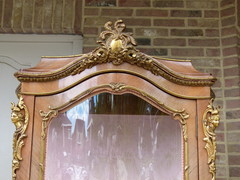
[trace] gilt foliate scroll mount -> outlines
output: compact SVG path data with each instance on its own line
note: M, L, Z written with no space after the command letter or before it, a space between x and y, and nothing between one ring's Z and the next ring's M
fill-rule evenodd
M73 76L82 73L85 69L90 69L95 66L101 64L111 63L117 66L125 63L142 68L149 71L153 74L157 76L161 76L166 79L174 83L187 86L211 86L216 80L215 78L211 77L202 78L197 76L193 78L183 74L178 73L168 68L157 60L155 57L152 57L143 53L135 47L137 44L131 33L125 32L126 26L122 20L118 20L114 23L108 21L105 25L105 30L99 34L99 41L96 42L101 45L95 49L91 52L77 56L67 56L63 58L69 58L78 57L72 63L68 65L63 68L50 72L44 73L33 73L24 71L17 72L15 75L19 81L24 82L44 82L56 80L69 76ZM50 57L43 57L46 58L52 58Z
M28 126L29 118L29 113L27 108L25 104L22 96L19 96L19 103L15 105L16 104L12 103L11 111L12 109L11 118L11 119L16 128L16 129L13 136L13 151L12 170L12 180L16 180L17 174L16 176L16 171L20 168L20 164L23 159L22 156L22 149L25 143L24 140L27 136L26 131Z
M122 32L126 29L126 25L125 25L122 20L119 20L114 23L114 30L112 27L112 22L107 22L104 27L105 27L105 31L101 32L100 37L99 35L100 40L96 42L99 43L104 48L108 49L109 50L113 53L115 52L119 52L125 49L133 49L133 46L136 46L137 44L135 40L132 36L134 34L130 33L128 33Z

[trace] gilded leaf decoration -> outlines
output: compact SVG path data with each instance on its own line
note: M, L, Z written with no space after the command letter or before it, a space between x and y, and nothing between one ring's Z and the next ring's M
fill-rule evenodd
M39 111L41 118L42 116L42 122L41 139L41 153L40 157L39 166L41 171L39 179L43 179L44 175L44 166L46 146L46 131L48 123L48 122L50 119L51 118L57 116L58 112L59 111L53 110L48 111L50 112L45 112L41 110L40 109L40 113Z
M29 118L29 113L27 108L25 104L24 103L22 95L21 97L20 95L18 104L14 105L16 104L12 103L12 107L11 108L12 111L11 115L11 119L16 128L16 129L13 136L13 152L12 171L12 179L15 180L16 180L16 172L20 167L20 163L22 159L22 148L24 145L24 138L26 138L27 137L26 132L28 126Z
M205 136L203 140L206 142L205 148L207 152L208 156L208 159L209 171L212 175L212 180L215 180L216 178L216 167L215 163L216 157L216 135L215 130L219 124L220 119L219 112L219 108L215 108L213 105L213 99L212 99L206 109L203 116L203 128L204 134Z
M156 58L147 55L141 52L137 49L135 47L137 44L131 33L124 32L126 27L122 20L117 20L114 24L114 26L112 22L107 22L104 27L106 27L104 31L100 33L99 37L99 41L96 42L100 44L100 47L98 47L91 52L86 54L81 55L78 60L71 64L65 67L64 70L53 72L49 74L45 73L37 74L25 73L19 72L14 75L21 81L28 81L41 82L50 81L63 78L72 75L80 74L82 72L87 69L89 69L99 64L111 63L114 65L120 65L124 63L128 63L145 69L149 71L153 74L157 76L161 76L166 79L177 84L185 85L190 86L211 86L215 82L216 78L190 78L179 74L162 65Z

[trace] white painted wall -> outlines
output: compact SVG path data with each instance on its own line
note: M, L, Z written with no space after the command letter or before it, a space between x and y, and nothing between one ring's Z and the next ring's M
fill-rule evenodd
M13 75L17 70L34 66L40 61L41 56L54 56L69 55L78 54L82 53L82 37L75 35L18 35L0 34L0 101L0 158L0 180L8 180L12 179L12 141L13 135L15 128L10 119L11 113L11 102L17 103L18 100L15 94L15 90L19 83Z

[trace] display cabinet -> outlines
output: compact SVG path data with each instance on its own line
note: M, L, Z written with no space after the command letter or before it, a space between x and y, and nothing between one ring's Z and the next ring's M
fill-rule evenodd
M214 180L216 172L215 160L216 154L216 136L214 131L219 122L218 108L213 107L213 98L210 87L217 80L208 74L201 73L194 69L190 60L180 60L149 56L137 50L135 40L130 33L124 32L125 24L119 19L114 25L110 22L105 24L105 30L100 34L98 43L101 45L91 52L86 54L58 57L42 57L41 62L35 67L18 71L15 75L21 84L17 91L19 102L12 105L12 121L16 127L13 139L13 179L22 180L132 180Z

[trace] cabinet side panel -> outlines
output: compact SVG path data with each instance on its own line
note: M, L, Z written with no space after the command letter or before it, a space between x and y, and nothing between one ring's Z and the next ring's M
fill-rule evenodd
M187 120L188 139L188 153L189 163L189 167L184 167L187 168L188 168L189 178L187 179L192 180L198 180L199 175L198 174L198 156L196 132L196 123L195 119L196 115L196 101L194 100L190 101L186 101L186 103L183 99L182 102L183 102L189 115L189 117Z
M30 177L31 180L38 180L41 168L40 170L40 161L41 143L41 136L42 120L39 111L44 109L41 108L45 106L46 110L48 107L48 105L47 104L43 105L39 100L39 96L38 98L37 96L35 101L36 103L34 115L34 124L33 137L32 154L31 172Z
M203 116L205 109L206 109L209 102L209 100L197 100L197 104L198 120L198 139L199 157L199 179L210 180L212 179L211 175L209 172L208 161L208 157L207 152L205 148L206 142L203 141L204 137L203 124Z

